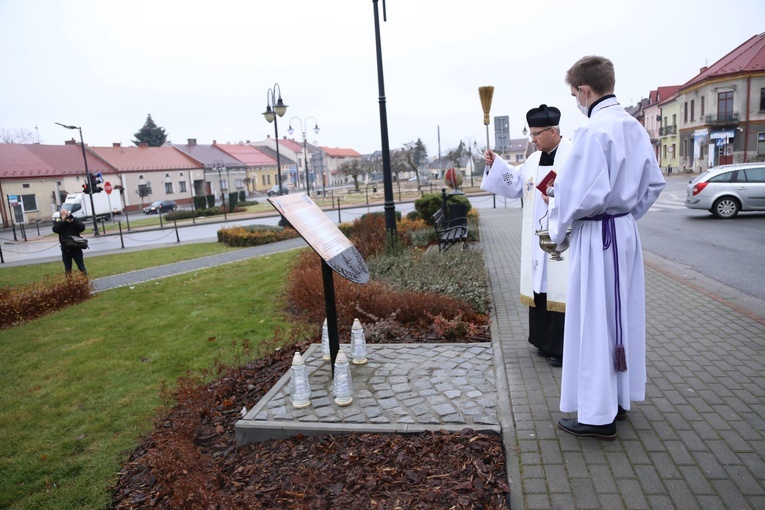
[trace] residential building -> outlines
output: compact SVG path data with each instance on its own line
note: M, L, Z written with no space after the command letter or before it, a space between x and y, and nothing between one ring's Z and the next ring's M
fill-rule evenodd
M230 155L215 144L198 144L196 139L189 138L186 144L167 144L195 159L203 164L205 175L193 182L193 196L200 196L212 194L220 198L218 190L235 191L246 189L248 195L252 194L255 189L250 173L255 171L242 162Z
M756 161L765 161L765 32L752 37L710 66L701 68L698 74L683 85L678 91L679 121L680 166L687 171L700 172L710 167L723 164Z
M104 181L114 185L115 190L111 195L115 201L121 201L117 208L122 208L120 181L117 176L117 169L97 156L86 147L84 159L81 145L72 139L63 145L19 144L0 144L0 195L3 203L0 209L3 227L9 227L13 224L28 224L40 221L50 221L52 216L63 202L67 194L82 192L85 181L85 158L90 174L102 174Z
M240 190L246 187L249 193L258 192L265 193L272 185L277 183L277 170L276 160L257 148L246 143L228 144L220 144L214 139L212 146L239 162L239 167L231 167L224 162L223 165L218 164L220 172L215 168L214 172L220 173L211 186L228 192ZM224 176L223 171L228 175ZM217 186L214 185L217 180ZM232 183L228 182L233 179Z
M302 174L302 182L299 170L300 162L302 162L303 156L302 144L290 139L284 137L279 140L278 146L279 152L279 162L282 168L282 174L283 184L287 184L289 187L299 188L304 180L305 173ZM276 140L268 135L266 139L262 141L252 142L251 144L275 160L277 159L276 154Z
M661 118L661 124L659 128L659 141L657 159L661 168L670 176L673 171L677 172L681 170L680 159L678 121L680 113L680 105L676 91L658 104Z
M171 146L150 147L143 142L136 147L124 147L119 143L115 143L110 147L94 147L90 149L99 157L117 170L117 178L124 191L123 198L126 211L139 211L148 203L160 200L170 199L179 204L191 204L193 200L192 190L197 186L196 181L204 178L204 164Z
M265 176L269 188L270 187L279 183L278 178L279 174L276 170L277 166L277 158L281 169L282 186L290 188L297 188L297 162L288 155L283 153L281 149L282 145L280 141L279 148L279 154L273 149L267 145L261 145L251 144L252 147L265 155L273 161L271 173Z
M362 155L353 149L343 148L332 148L323 146L319 148L324 152L326 165L323 168L329 177L329 181L328 185L336 185L348 182L348 178L338 173L338 168L344 163L356 159L361 159Z

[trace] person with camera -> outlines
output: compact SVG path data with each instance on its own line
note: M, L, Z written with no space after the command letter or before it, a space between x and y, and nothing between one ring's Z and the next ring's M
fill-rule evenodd
M83 249L72 244L72 236L78 237L85 230L85 226L79 219L75 217L67 210L63 208L60 211L60 217L56 219L53 225L53 232L58 234L61 247L63 261L65 268L65 274L70 276L72 269L72 262L73 260L83 275L87 275L87 271L84 264Z

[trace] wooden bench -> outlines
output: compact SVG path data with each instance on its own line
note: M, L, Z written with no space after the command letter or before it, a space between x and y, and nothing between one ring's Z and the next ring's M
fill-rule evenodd
M449 204L449 218L445 217L443 209L439 209L433 214L432 218L439 246L439 252L446 251L455 244L462 243L462 249L466 248L468 238L467 207L462 204Z

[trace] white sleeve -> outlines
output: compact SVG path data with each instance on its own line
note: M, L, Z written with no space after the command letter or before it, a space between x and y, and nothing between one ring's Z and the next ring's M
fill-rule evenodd
M485 172L480 188L485 191L509 198L518 198L522 196L523 190L523 165L517 167L510 165L497 155L490 169Z

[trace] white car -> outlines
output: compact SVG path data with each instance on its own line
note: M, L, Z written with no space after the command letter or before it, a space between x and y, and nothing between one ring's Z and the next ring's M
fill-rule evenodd
M687 208L708 210L717 217L726 219L735 217L739 211L765 211L765 163L744 163L716 167L709 169L691 180L687 187L685 203Z

